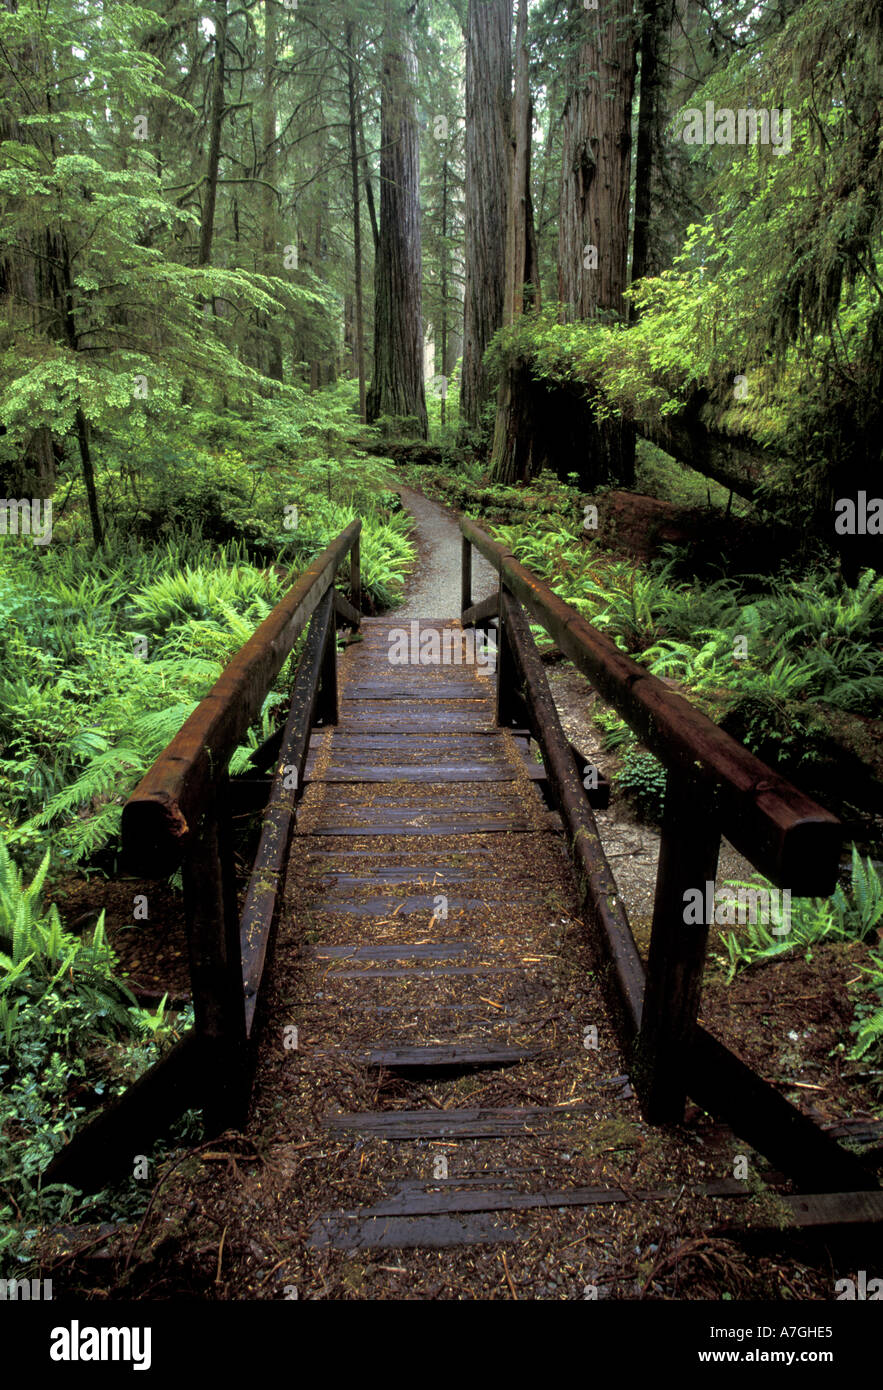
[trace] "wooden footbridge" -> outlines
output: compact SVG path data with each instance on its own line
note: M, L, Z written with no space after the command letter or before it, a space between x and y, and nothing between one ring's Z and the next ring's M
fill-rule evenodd
M722 834L773 883L799 896L832 893L838 875L842 832L837 821L620 651L471 521L463 520L462 621L421 620L409 661L390 660L402 623L360 617L359 521L352 523L297 579L142 781L123 809L123 846L132 872L153 878L183 869L195 1027L176 1048L59 1152L46 1177L94 1189L122 1170L185 1108L202 1107L209 1135L231 1129L260 1134L277 1172L302 1174L288 1190L297 1249L328 1260L336 1251L409 1250L418 1282L438 1284L438 1249L498 1259L509 1250L546 1250L586 1250L602 1228L606 1249L632 1259L635 1230L652 1231L654 1204L701 1213L706 1231L749 1194L733 1176L732 1154L750 1146L770 1164L787 1218L799 1226L879 1222L883 1195L859 1156L802 1113L697 1022L708 928L684 925L684 893L714 880ZM650 954L641 960L592 812L610 793L565 738L529 626L537 622L668 769ZM303 632L287 723L253 755L249 776L230 778L228 764ZM234 875L233 826L245 814L260 815L260 838L244 897ZM473 547L498 571L499 592L475 605L470 594ZM688 1098L714 1119L701 1152L682 1125ZM597 1251L574 1265L588 1288L600 1277ZM468 639L476 627L495 632L486 653ZM353 634L338 662L338 625ZM348 596L336 586L348 560Z

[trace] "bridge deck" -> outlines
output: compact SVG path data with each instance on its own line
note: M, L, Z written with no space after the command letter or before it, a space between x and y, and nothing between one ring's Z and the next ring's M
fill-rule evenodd
M527 741L494 727L494 678L471 665L393 666L388 660L392 619L365 620L362 638L341 657L339 726L314 735L291 857L255 1088L251 1133L261 1133L263 1195L272 1178L285 1258L274 1278L305 1297L466 1296L582 1297L585 1284L627 1297L653 1267L660 1226L688 1237L721 1221L725 1209L715 1196L739 1192L727 1154L642 1124L584 940L569 862L528 760Z

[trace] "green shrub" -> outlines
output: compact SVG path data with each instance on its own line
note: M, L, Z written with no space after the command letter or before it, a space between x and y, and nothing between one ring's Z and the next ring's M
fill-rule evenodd
M106 940L102 916L90 937L79 938L65 931L55 905L45 908L40 901L50 860L47 852L33 880L27 886L0 836L0 1253L11 1259L28 1227L43 1219L69 1216L75 1197L68 1188L40 1188L40 1174L83 1117L106 1094L115 1095L155 1060L173 1024L162 1007L155 1015L139 1007L126 986L114 976L116 959Z
M624 755L621 768L615 778L617 785L632 801L639 813L644 819L657 823L661 822L664 810L666 778L666 769L652 754L640 751L636 748L629 748Z
M883 883L870 859L864 862L853 844L849 887L847 891L839 884L830 898L796 898L790 904L790 930L785 934L773 934L765 924L747 922L742 931L721 933L720 937L728 965L728 984L739 970L759 962L771 960L801 948L810 959L813 945L825 940L850 940L867 941L874 938L883 919ZM750 884L728 879L727 886L738 889L770 887L763 879Z

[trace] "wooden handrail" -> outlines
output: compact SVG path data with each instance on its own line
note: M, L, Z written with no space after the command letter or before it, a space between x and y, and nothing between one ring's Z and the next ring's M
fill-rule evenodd
M722 1096L717 1106L738 1119L741 1134L757 1135L752 1114L762 1115L767 1148L789 1153L791 1170L816 1174L826 1169L846 1188L867 1183L867 1176L850 1157L825 1141L796 1109L698 1026L698 1012L710 924L708 889L714 889L722 833L774 884L798 896L830 895L837 883L841 845L841 823L626 654L470 519L462 518L464 623L493 608L498 613L497 722L507 726L528 724L538 742L570 843L582 904L608 960L611 998L644 1117L653 1123L680 1122L689 1088L703 1105L708 1103L708 1056L724 1057L732 1095ZM648 959L645 973L591 811L558 720L523 609L535 619L667 769L666 794ZM499 573L496 603L471 604L471 546ZM699 894L705 907L699 919L684 910Z
M786 780L599 632L472 520L461 517L461 532L504 579L506 586L547 631L559 647L666 767L677 769L712 795L722 832L769 880L799 896L829 895L836 887L841 851L841 825L838 819Z
M211 798L212 789L224 778L232 754L254 720L296 640L328 589L333 587L335 572L347 555L357 547L362 524L357 518L309 565L224 670L219 679L139 783L122 810L122 838L127 865L134 871L149 877L165 876L180 863L193 837L193 829Z

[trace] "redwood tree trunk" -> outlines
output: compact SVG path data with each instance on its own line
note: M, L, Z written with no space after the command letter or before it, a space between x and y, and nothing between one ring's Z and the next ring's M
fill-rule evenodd
M514 98L512 108L512 131L509 155L509 181L503 323L508 326L521 316L526 307L539 307L539 283L530 189L532 112L529 85L529 59L527 35L527 0L520 0L516 30ZM492 481L506 483L527 480L540 469L535 444L535 425L530 408L531 392L529 379L523 364L513 361L508 366L499 385L491 466ZM525 285L530 286L528 302L525 306Z
M367 418L370 423L382 416L414 418L418 433L426 439L428 427L423 378L423 351L418 130L416 108L416 60L409 26L413 12L409 11L407 17L398 10L394 0L387 0L381 99L381 168L380 228L375 268L374 372L367 400Z
M568 71L568 88L562 129L562 175L559 208L558 284L561 321L598 318L613 322L626 318L626 302L622 296L627 284L632 100L635 69L635 39L632 0L602 0L598 10L577 10L574 20L580 44ZM593 430L583 460L561 460L567 472L576 464L583 486L589 487L607 478L628 484L634 479L634 434L615 419Z
M671 23L673 11L673 0L644 0L641 36L640 90L635 168L635 204L631 277L633 281L643 278L651 270L650 235L657 134L661 89L665 79L665 71L660 64L660 44L662 36ZM630 317L635 318L635 308L633 303L630 307Z
M263 202L262 224L262 244L265 274L272 275L280 273L277 258L277 214L276 107L274 89L274 78L276 62L277 32L276 0L265 0L265 12L263 122L262 136L264 149L262 198ZM272 323L269 315L261 315L261 324L266 336L267 352L267 375L280 382L283 378L283 367L281 342L278 334L273 331Z
M592 318L602 314L624 318L628 252L631 115L635 61L631 0L604 0L599 11L576 11L575 21L581 32L580 47L571 67L563 121L558 260L559 288L563 322Z
M355 65L353 53L353 24L348 20L345 27L345 38L347 57L349 131L354 245L354 336L353 353L359 386L359 419L364 423L366 419L366 384L365 369L361 229L359 182L358 132L358 100Z
M511 49L511 0L469 0L466 39L466 138L464 338L459 410L463 424L473 430L480 428L482 409L492 393L482 359L487 347L503 322L509 157L508 153L511 113L512 58Z

